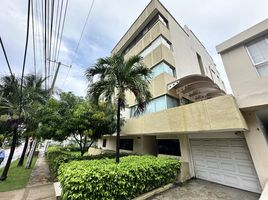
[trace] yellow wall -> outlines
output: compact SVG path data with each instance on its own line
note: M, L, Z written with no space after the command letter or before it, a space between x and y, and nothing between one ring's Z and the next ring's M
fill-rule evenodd
M125 124L122 128L122 133L130 135L143 134L152 134L175 133L205 132L229 131L234 130L246 130L247 126L239 110L233 97L229 95L219 97L187 105L177 107L154 113L141 116L137 118L131 118L127 120Z

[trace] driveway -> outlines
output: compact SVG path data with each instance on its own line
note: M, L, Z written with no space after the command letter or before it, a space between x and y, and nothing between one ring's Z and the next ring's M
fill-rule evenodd
M193 179L186 183L181 186L177 186L161 194L157 195L152 198L149 199L151 200L258 200L260 196L260 194L249 192L218 184L198 179Z

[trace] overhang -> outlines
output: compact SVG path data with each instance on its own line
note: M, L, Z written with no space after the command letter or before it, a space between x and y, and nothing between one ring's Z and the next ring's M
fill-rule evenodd
M209 77L196 74L192 75L186 76L173 82L168 84L167 86L169 91L175 95L179 96L179 99L183 97L188 99L192 101L192 102L196 102L209 99L212 98L225 95L225 92L219 88L219 86L212 81Z

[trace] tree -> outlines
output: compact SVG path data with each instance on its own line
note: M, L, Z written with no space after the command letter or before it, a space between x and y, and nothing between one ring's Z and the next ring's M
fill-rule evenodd
M114 133L115 129L115 109L110 106L106 104L102 104L98 106L94 106L88 101L69 92L70 93L60 93L60 100L52 99L50 100L40 113L40 121L42 124L38 129L38 133L44 138L50 139L52 138L58 141L62 141L71 136L74 138L78 145L82 156L91 145L98 139L103 135L108 134Z
M13 129L11 150L8 158L7 163L0 178L0 180L6 180L8 172L12 159L15 149L16 143L18 139L18 130L21 130L23 125L25 125L27 129L25 130L31 130L36 127L37 121L36 123L35 117L36 111L40 104L45 103L48 92L42 88L42 84L45 80L40 77L31 74L24 77L22 88L22 95L20 92L20 80L13 75L9 76L5 76L1 78L0 91L0 114L1 116L5 115L7 119L6 121L11 128ZM19 165L23 164L24 157L27 147L28 141L28 137L26 134L25 144L20 161L19 160Z
M23 102L24 109L23 118L23 122L26 126L24 131L23 132L25 139L24 147L18 163L18 167L23 165L24 159L26 152L28 146L29 136L33 135L34 132L37 128L39 121L38 123L37 116L37 110L43 105L44 105L48 98L49 91L42 87L43 82L44 83L45 79L44 79L40 76L38 76L30 74L30 75L25 76L23 83L23 97L24 95Z
M110 57L102 58L98 59L97 63L93 66L87 69L85 74L89 82L88 88L88 93L97 104L101 98L110 103L113 99L116 103L117 110L116 147L116 162L119 163L119 159L120 127L120 111L125 109L126 105L126 93L130 92L134 94L136 100L137 106L136 114L139 114L145 110L147 104L151 98L151 94L149 90L149 79L151 74L151 70L144 65L140 56L135 56L131 57L127 60L124 60L124 56L121 54L115 54ZM97 77L97 81L93 82L93 78Z
M19 104L20 101L18 89L19 87L19 81L16 77L12 75L13 76L5 76L1 78L0 91L0 115L2 116L6 116L6 122L8 126L12 129L12 142L10 151L8 159L4 169L0 178L1 181L5 180L7 177L8 172L12 159L15 150L16 144L18 137L19 114L20 113Z

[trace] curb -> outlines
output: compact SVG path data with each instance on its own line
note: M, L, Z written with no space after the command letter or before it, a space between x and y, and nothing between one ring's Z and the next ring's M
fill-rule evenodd
M149 192L143 194L137 197L136 197L133 199L131 200L145 200L158 194L166 191L178 185L178 183L171 183L169 184L168 184L164 186L157 188Z

